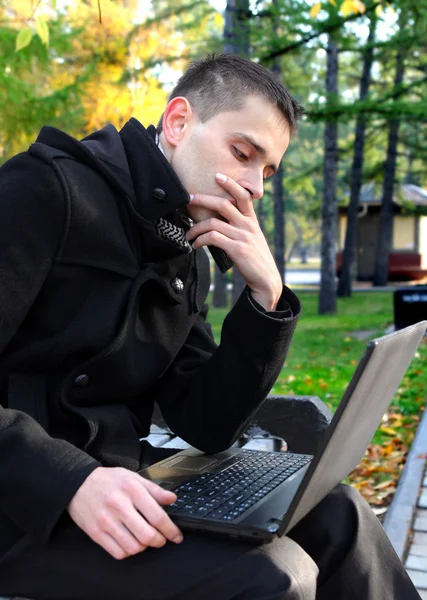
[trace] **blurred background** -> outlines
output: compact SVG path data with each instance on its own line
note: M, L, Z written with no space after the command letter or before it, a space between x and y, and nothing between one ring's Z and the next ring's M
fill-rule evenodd
M110 122L120 129L132 115L146 126L159 120L170 92L189 60L222 51L243 55L270 68L305 108L305 115L275 178L267 184L263 200L256 203L258 218L286 283L298 288L304 310L286 363L273 389L274 393L318 395L334 410L362 354L366 340L393 328L393 290L404 284L418 293L405 292L405 317L427 318L427 286L419 285L427 282L427 0L267 0L263 1L235 0L0 0L0 164L29 146L43 125L49 124L81 138ZM373 505L382 506L390 503L427 397L427 344L423 343L411 365L365 457L349 479ZM243 286L238 273L220 274L212 265L211 311L208 315L218 342L224 317Z
M267 184L264 197L257 205L258 217L287 283L319 286L319 314L333 314L337 311L336 296L350 296L355 284L365 282L381 288L393 280L423 282L427 275L427 101L425 96L427 73L427 0L364 1L358 0L230 0L0 0L0 162L27 148L44 124L56 126L79 138L111 122L119 129L133 115L145 125L158 122L169 93L188 61L211 52L231 52L246 56L270 68L306 109L297 139L293 140L275 180ZM225 276L214 273L214 306L226 306L228 290L233 289L234 300L242 288L238 274Z

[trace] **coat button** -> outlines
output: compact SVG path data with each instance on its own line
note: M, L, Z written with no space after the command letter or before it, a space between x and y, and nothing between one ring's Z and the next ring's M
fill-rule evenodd
M83 388L87 386L89 382L89 376L86 374L81 374L75 377L74 382L73 382L75 387Z
M163 189L159 188L155 188L157 189L154 189L152 194L154 199L158 201L159 202L164 202L166 199L166 193Z
M177 278L173 278L170 283L172 288L175 293L180 294L182 293L184 289L184 285L182 280L176 277Z

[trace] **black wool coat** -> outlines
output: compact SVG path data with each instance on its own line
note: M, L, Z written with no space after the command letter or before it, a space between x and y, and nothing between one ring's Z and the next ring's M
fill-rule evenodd
M153 139L154 128L145 129L132 118L119 133L110 125L80 142L53 128L45 127L28 151L9 160L0 170L0 556L24 536L46 542L69 502L86 477L100 465L139 469L140 439L148 434L154 401L158 403L170 428L192 445L208 453L229 448L265 398L282 368L300 310L299 300L285 287L276 312L268 313L253 300L247 287L224 321L220 346L214 343L205 303L210 283L208 258L204 249L193 251L184 236L190 225L184 213L189 196Z

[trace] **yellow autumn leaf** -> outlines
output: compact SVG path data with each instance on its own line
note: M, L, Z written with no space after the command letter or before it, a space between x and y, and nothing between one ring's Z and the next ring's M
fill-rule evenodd
M366 9L365 5L360 1L362 0L353 0L353 3L358 13L363 14L365 13Z
M368 485L368 483L366 480L362 480L362 481L352 483L352 487L357 488L355 489L359 490L364 487Z
M311 9L310 12L310 16L311 18L315 18L317 16L321 9L321 2L317 2Z
M387 456L391 455L394 450L394 448L392 444L388 444L383 450L383 455Z
M35 23L36 31L41 40L43 44L48 45L49 43L49 29L47 24L45 20L40 17L36 17Z
M222 29L224 24L224 20L222 16L219 12L216 12L214 16L214 22L215 26L219 29L221 28Z
M344 17L350 16L352 14L357 14L358 12L355 6L354 1L355 0L344 0L340 8L340 11Z
M333 5L334 6L336 6L336 1L334 0L329 0L329 3Z
M380 431L389 435L395 436L399 434L398 433L395 429L388 427L380 427Z
M377 5L376 9L375 7L375 12L377 16L377 17L381 17L382 13L383 13L383 9L382 5Z

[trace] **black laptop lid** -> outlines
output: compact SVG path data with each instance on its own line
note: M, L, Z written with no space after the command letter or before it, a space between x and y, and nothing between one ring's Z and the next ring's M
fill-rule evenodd
M423 321L403 329L373 340L369 343L329 427L325 433L325 438L302 482L285 516L278 534L283 535L297 523L358 465L401 381L427 328L427 321Z

